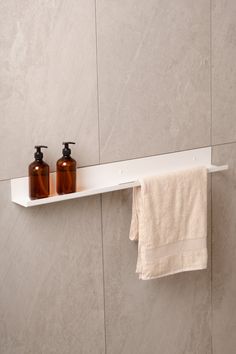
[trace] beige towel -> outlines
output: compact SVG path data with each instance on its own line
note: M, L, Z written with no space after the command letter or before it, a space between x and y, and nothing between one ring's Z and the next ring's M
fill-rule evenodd
M133 206L130 233L130 239L138 241L138 256L136 272L139 273L139 278L144 280L157 278L176 273L186 271L203 269L207 267L207 169L204 167L194 167L194 168L172 172L156 176L147 177L140 180L141 186L133 188Z

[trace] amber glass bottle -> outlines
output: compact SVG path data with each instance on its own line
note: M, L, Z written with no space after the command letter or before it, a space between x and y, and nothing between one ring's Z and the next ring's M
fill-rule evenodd
M57 179L57 193L60 194L65 194L72 193L76 191L76 161L70 156L71 154L71 149L69 148L69 144L76 144L73 142L63 142L64 146L63 150L62 151L63 155L57 162L57 171L56 175Z
M47 148L47 146L39 145L41 146L35 146L36 150L36 152L34 156L35 157L35 161L30 164L29 167L29 195L31 199L35 199L48 197L49 195L49 166L43 160L43 153L41 152L41 148Z

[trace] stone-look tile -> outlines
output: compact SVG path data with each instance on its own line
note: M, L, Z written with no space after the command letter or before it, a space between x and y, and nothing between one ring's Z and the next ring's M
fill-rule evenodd
M235 120L236 102L235 98L236 84L236 69L235 65L236 59L236 24L235 20L236 16L236 0L213 0L212 27L212 61L213 65L212 78L212 114L213 118L212 131L213 135L212 140L214 144L219 144L236 140L236 127Z
M103 277L102 272L101 227L100 198L95 197L53 204L45 206L26 209L9 202L10 189L8 182L0 182L0 275L0 354L33 354L104 353Z
M210 313L210 271L205 270L180 274L156 280L146 281L139 281L135 272L137 253L137 245L129 241L128 237L131 213L131 193L126 191L103 195L103 208L104 258L106 331L107 353L112 354L201 354L211 354Z
M93 164L98 162L98 135L96 73L95 7L94 0L28 1L9 0L0 2L0 44L1 48L0 59L0 100L1 122L0 136L1 144L7 152L8 156L1 165L0 174L0 179L26 175L29 162L33 159L34 145L39 144L45 144L50 147L45 156L53 169L55 162L61 156L62 141L69 139L78 143L74 149L74 156L80 164L85 165Z
M100 117L101 161L105 162L203 146L210 145L210 72L209 61L210 39L210 0L188 1L184 0L174 1L151 0L147 1L121 0L97 0L98 50L98 66Z
M229 164L229 170L213 176L212 191L212 210L213 214L212 223L213 236L212 234L213 250L212 256L213 258L213 288L212 292L213 296L213 354L220 354L224 353L231 354L235 354L236 342L235 332L236 324L236 310L235 306L236 290L235 274L236 270L236 220L235 218L236 208L236 144L228 144L230 145L218 146L213 149L214 164Z

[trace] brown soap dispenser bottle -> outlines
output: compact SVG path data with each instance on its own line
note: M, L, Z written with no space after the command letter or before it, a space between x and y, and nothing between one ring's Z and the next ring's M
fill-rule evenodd
M43 153L41 152L41 148L47 148L47 146L39 145L40 146L35 146L36 151L34 155L35 159L35 161L30 164L29 167L29 195L31 199L35 199L48 197L49 195L49 168L48 164L43 161Z
M63 156L57 161L56 177L57 191L58 194L65 194L72 193L76 191L76 161L70 156L71 154L71 149L69 148L69 144L76 144L73 142L63 142L64 147L62 151Z

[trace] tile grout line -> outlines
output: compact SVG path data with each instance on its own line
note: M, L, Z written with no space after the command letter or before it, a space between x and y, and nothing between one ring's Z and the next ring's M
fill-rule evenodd
M212 175L211 178L211 188L210 197L211 197L210 201L211 213L210 211L211 223L211 231L210 229L211 239L210 245L211 257L210 262L211 262L210 283L210 325L211 331L210 335L211 341L211 353L213 354L213 316L212 295L212 290L213 268L213 253L212 255L213 247L212 245L213 241L213 214L212 210L213 206L212 199L213 177ZM210 21L210 39L209 43L210 49L210 118L211 125L210 130L210 139L211 145L212 147L213 137L213 95L212 90L213 86L212 79L213 75L212 70L212 55L213 57L212 48L212 0L210 0L210 15L209 19ZM212 156L212 162L213 160L213 154Z
M97 129L98 127L98 139L99 157L99 165L101 162L101 149L100 126L100 113L99 94L99 81L98 62L98 42L97 23L97 0L94 0L95 16L95 44L96 50L95 48L96 58L96 80L97 98L97 110L98 124Z
M103 209L102 194L100 194L100 207L101 213L100 211L101 218L100 222L101 228L101 240L102 262L102 277L103 287L102 285L103 291L103 315L104 341L104 353L106 354L107 352L106 325L106 311L105 290L105 276L104 255L104 248L103 235L104 237L103 230ZM96 56L96 71L97 93L97 107L98 127L97 125L98 131L98 138L99 158L99 165L101 162L101 148L100 127L100 113L99 92L99 82L98 61L98 43L97 22L97 0L94 0L95 18L95 34Z
M212 65L213 61L212 59L213 55L212 50L212 0L210 0L210 38L209 42L210 56L210 94L210 120L211 124L210 131L210 142L212 146L213 136L213 101L212 86L213 88L212 79L213 75L212 74Z
M212 291L213 287L213 176L211 176L211 201L210 199L211 207L211 250L211 268L210 281L210 285L211 307L210 311L211 317L211 353L213 354L213 289Z
M107 342L106 323L106 308L105 289L105 272L104 255L103 228L103 197L100 193L100 200L101 218L101 237L102 255L102 264L103 282L103 307L104 325L104 338L105 354L107 353Z

